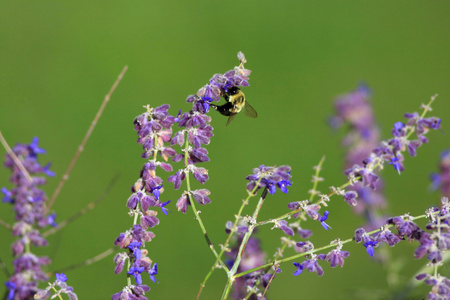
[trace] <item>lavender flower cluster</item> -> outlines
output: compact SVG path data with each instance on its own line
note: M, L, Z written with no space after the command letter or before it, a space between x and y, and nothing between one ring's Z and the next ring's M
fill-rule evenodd
M151 241L156 235L150 229L161 223L157 216L158 212L152 208L160 208L166 216L168 212L165 207L171 201L161 202L161 195L163 191L163 180L155 174L158 166L165 171L172 171L172 166L165 162L170 157L174 157L176 153L171 147L163 145L170 140L175 119L168 114L169 105L163 105L154 109L147 106L147 111L136 118L134 122L135 129L138 133L138 143L143 146L144 151L141 157L149 160L144 165L140 173L140 177L131 188L132 193L127 202L130 217L133 217L133 226L118 236L114 244L119 246L126 251L117 254L114 259L115 265L115 275L123 271L126 261L128 277L133 276L136 284L132 284L129 278L126 286L119 292L113 295L111 299L148 299L143 295L151 288L147 285L143 284L142 273L147 273L154 283L158 272L157 264L148 255L148 250L140 248L145 247L145 243ZM165 161L157 161L158 155Z
M38 187L46 183L46 179L41 175L56 176L50 169L50 163L43 167L38 161L38 155L46 153L46 151L38 146L39 138L34 138L31 144L18 144L12 149L12 153L6 155L5 167L11 170L10 182L15 186L10 189L3 187L1 190L4 195L3 199L3 203L8 203L13 206L15 214L15 222L12 226L12 234L16 239L11 248L13 257L14 272L5 284L9 291L7 299L26 299L31 297L38 292L38 285L40 281L47 281L48 277L42 269L42 267L50 264L51 260L47 257L39 257L31 252L31 246L40 247L47 246L48 243L46 239L42 237L40 230L49 226L58 226L55 222L56 214L49 214L46 207L47 195Z
M126 202L128 214L132 219L130 227L118 235L114 243L122 250L114 256L115 274L126 272L126 284L112 296L113 300L132 299L147 300L145 294L151 287L144 282L145 277L157 283L158 265L150 256L146 245L157 236L151 230L160 224L159 209L166 215L169 211L167 206L172 202L163 200L164 182L158 174L159 170L173 172L173 162L183 165L168 179L177 191L185 182L186 186L175 206L183 213L192 210L215 260L198 293L197 299L213 271L220 269L226 273L227 281L221 299L227 299L230 293L234 299L264 299L268 289L282 269L282 264L289 262L294 276L299 276L306 270L324 276L323 262L328 262L331 268L344 266L345 259L350 258L349 243L361 243L369 256L376 257L380 246L386 244L392 247L403 241L417 242L418 246L414 254L415 259L426 257L433 273L422 272L415 277L431 287L428 299L450 299L450 279L439 272L446 259L446 251L450 250L450 203L448 199L450 188L450 151L443 152L439 166L439 172L432 175L432 187L442 191L441 206L428 209L423 216L404 215L388 218L380 211L387 205L379 172L388 163L400 174L405 170L403 153L407 150L411 157L417 156L417 149L428 141L426 134L432 129L440 129L441 119L434 117L424 117L431 109L431 104L423 105L424 113L405 113L406 121L395 123L390 139L382 141L370 103L370 90L364 85L354 91L339 98L335 103L336 115L331 121L334 128L347 124L351 131L342 139L347 152L345 165L348 182L338 187L332 187L329 193L320 192L316 187L323 179L319 177L323 160L316 167L309 199L289 203L284 214L261 221L259 213L267 199L279 190L287 195L292 183L291 167L287 165L277 166L261 165L245 178L247 195L233 221L229 221L224 225L228 237L218 250L211 241L196 206L211 203L210 192L207 188L193 189L190 180L191 174L202 186L209 180L208 171L202 164L210 160L206 146L210 144L213 133L209 109L232 89L249 85L250 70L245 68L246 56L238 52L239 66L223 74L216 74L196 94L188 96L186 101L192 104L192 109L184 113L180 110L176 116L170 115L167 103L156 108L145 106L146 111L134 119L134 128L139 136L137 142L144 148L141 157L146 160ZM13 204L17 219L11 230L17 240L13 243L14 273L5 284L8 289L7 299L43 299L59 297L65 293L73 300L78 299L72 288L66 284L67 276L61 273L56 274L56 280L45 289L38 289L39 281L49 281L41 267L50 264L50 258L33 255L29 246L41 247L48 244L39 230L48 226L56 226L54 214L49 214L45 204L47 195L37 187L46 183L45 179L34 175L54 176L48 165L43 167L37 162L37 155L44 153L36 137L30 145L18 145L6 157L5 167L12 169L11 181L15 187L11 189L2 188L4 202ZM363 215L368 223L346 239L336 238L327 245L318 248L311 239L313 232L306 223L307 219L320 223L322 230L331 230L328 219L333 213L325 209L334 195L342 196L358 215ZM271 258L267 257L256 232L269 224L283 234L280 247ZM428 224L421 229L415 220L428 218ZM255 207L252 213L243 214L251 205ZM258 202L252 201L253 196L259 198ZM286 253L293 248L293 254ZM178 123L178 130L173 129Z
M347 124L348 132L341 141L346 150L345 165L345 169L348 169L355 165L359 164L371 155L373 149L374 149L380 144L380 134L370 101L371 92L366 85L361 84L356 90L338 98L335 102L336 115L330 122L333 128L337 128ZM387 218L381 214L382 210L386 208L387 204L384 194L384 183L378 174L378 179L374 184L374 189L364 185L360 180L347 188L347 192L343 195L346 202L353 207L355 213L364 216L367 222L366 229L371 230L379 227Z
M425 256L429 261L428 266L434 267L434 274L420 273L415 278L419 280L424 280L426 284L432 286L431 292L427 295L429 299L447 299L450 295L450 279L438 273L438 267L442 266L444 262L444 252L450 250L450 203L448 197L442 197L441 202L441 207L432 207L426 211L426 216L430 221L423 230L414 222L414 218L407 214L401 216L393 217L387 220L386 224L377 231L369 235L363 228L356 229L354 238L357 243L362 242L370 256L374 256L375 248L384 243L390 246L394 246L402 241L417 241L419 244L414 254L415 259L419 259ZM391 231L392 226L396 229L396 233Z
M173 183L175 189L179 189L183 181L187 180L188 184L187 190L183 192L176 205L178 211L186 213L193 200L202 205L210 203L210 191L206 189L191 190L189 179L189 173L199 182L203 184L209 179L207 169L198 166L198 164L209 161L208 152L202 145L208 145L213 134L213 127L209 124L212 118L207 115L212 101L218 101L230 88L240 86L247 86L250 71L243 68L244 56L240 54L241 66L224 74L215 74L207 85L203 87L194 95L188 96L186 101L192 104L192 110L184 113L180 110L176 117L168 114L169 105L163 105L156 108L146 107L147 111L136 118L134 122L135 128L138 134L138 143L143 146L144 152L141 157L148 160L141 171L140 177L132 188L132 194L128 200L129 215L134 217L133 227L117 237L115 244L128 251L117 254L114 260L116 265L115 274L122 272L125 262L129 261L127 274L134 276L136 284L130 282L119 292L113 295L111 299L124 299L128 298L145 299L144 293L151 289L142 282L142 273L148 273L153 282L157 273L157 264L147 257L148 251L140 249L155 237L154 233L147 230L159 224L156 211L149 209L153 207L159 207L167 214L166 206L170 201L163 202L159 199L163 190L163 180L156 173L157 166L170 173L173 169L172 165L167 162L171 156L173 163L183 162L185 166L173 175L169 176L168 181ZM177 153L174 149L175 144L182 147L181 153ZM179 130L173 134L173 126L177 122ZM158 155L164 161L157 161ZM135 222L140 217L140 223Z

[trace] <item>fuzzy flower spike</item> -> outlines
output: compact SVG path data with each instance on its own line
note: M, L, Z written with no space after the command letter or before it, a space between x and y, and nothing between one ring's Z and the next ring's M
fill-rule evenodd
M146 242L150 242L156 235L148 229L154 227L161 222L157 217L158 212L152 208L159 208L167 215L166 205L171 201L161 202L161 195L163 191L163 181L156 173L158 167L166 171L172 171L172 166L167 162L169 158L176 155L175 150L166 144L172 139L172 126L176 119L168 113L169 105L163 105L156 108L146 107L147 111L137 117L134 121L135 129L138 133L138 143L143 146L144 151L141 157L147 160L140 173L140 177L131 188L132 193L126 204L129 210L129 215L133 217L133 226L116 238L115 244L126 251L117 254L114 259L115 265L115 273L118 274L122 272L126 262L128 267L127 272L128 276L127 285L119 292L112 296L112 300L125 299L148 299L143 295L151 288L143 283L143 274L147 273L147 277L154 281L156 264L148 256L148 250L144 249ZM130 283L133 277L135 284ZM162 162L158 160L158 156L162 158Z
M12 235L17 238L13 243L11 248L14 259L13 263L14 267L14 272L5 284L8 289L8 299L26 299L31 298L36 294L39 281L48 281L46 273L42 269L43 266L50 264L51 260L47 257L39 257L31 252L31 246L40 247L47 246L48 242L44 239L39 231L47 226L56 226L55 220L56 216L55 214L48 215L46 206L47 196L38 186L46 184L46 179L42 175L52 176L56 175L48 169L50 165L42 166L38 161L38 155L47 152L38 146L39 139L36 136L30 144L17 144L12 150L21 165L21 168L10 154L6 154L5 167L10 169L12 173L10 180L15 186L9 190L4 186L1 190L4 195L3 202L13 205L15 214L15 222L12 227Z

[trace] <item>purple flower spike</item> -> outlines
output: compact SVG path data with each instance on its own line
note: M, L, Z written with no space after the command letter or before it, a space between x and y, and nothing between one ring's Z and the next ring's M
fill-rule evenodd
M46 151L38 146L39 140L36 136L30 144L17 144L11 149L27 172L31 179L27 178L24 173L13 160L10 154L6 154L4 166L12 171L10 182L15 186L10 189L4 188L0 189L4 195L3 202L12 204L14 206L15 222L12 226L12 234L16 239L12 244L11 248L14 260L14 271L6 284L9 290L8 295L11 299L25 299L32 298L37 292L37 287L40 281L49 281L42 267L50 263L49 257L39 257L35 255L33 247L42 247L49 244L42 236L39 230L48 225L56 226L55 220L56 214L48 214L46 206L47 197L43 191L39 189L39 185L44 185L47 181L41 174L54 175L49 169L49 164L43 167L38 160L38 154L46 153Z

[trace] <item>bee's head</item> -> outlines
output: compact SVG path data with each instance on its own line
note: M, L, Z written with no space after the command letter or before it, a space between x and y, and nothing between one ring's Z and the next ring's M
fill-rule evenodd
M229 95L233 95L237 94L240 90L238 87L234 86L228 89L228 93Z

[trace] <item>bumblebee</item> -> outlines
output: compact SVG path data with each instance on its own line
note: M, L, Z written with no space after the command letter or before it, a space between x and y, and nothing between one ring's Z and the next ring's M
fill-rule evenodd
M244 114L252 118L257 118L257 113L253 107L246 101L244 93L237 87L231 87L223 96L227 102L223 105L219 106L212 104L209 105L216 110L221 114L225 116L229 116L228 120L226 125L228 125L241 110L244 109Z

